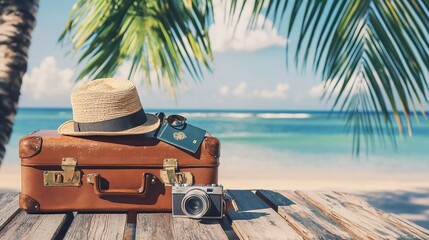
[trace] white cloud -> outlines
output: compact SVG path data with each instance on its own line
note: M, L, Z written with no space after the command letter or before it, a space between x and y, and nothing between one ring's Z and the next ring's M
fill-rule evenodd
M283 99L287 97L286 93L290 88L290 86L288 84L284 83L282 84L277 84L275 89L273 90L269 90L255 91L256 95L262 98L274 98Z
M334 96L337 96L339 94L345 83L343 80L337 83L336 80L328 80L328 82L323 82L311 87L307 94L308 95L312 97L322 97L323 93L325 93L330 94L332 91ZM348 80L346 84L348 84L344 87L344 91L347 92L351 90L354 91L358 91L358 89L357 88L353 89L352 88L354 84L359 84L360 79L361 78L355 75L352 75L350 79ZM365 87L365 85L361 85L361 87Z
M283 83L276 85L274 89L265 89L261 90L249 88L246 82L242 81L232 89L229 85L222 86L219 90L219 94L222 96L227 96L244 97L242 96L253 98L277 99L283 99L287 97L287 93L290 88L289 84Z
M252 51L273 46L286 46L286 39L278 34L277 29L273 27L272 21L267 19L263 27L264 17L261 15L258 16L258 22L255 29L249 30L247 29L252 13L252 7L254 4L254 0L248 0L243 11L239 22L236 29L233 29L239 14L235 14L233 23L228 26L227 20L229 16L229 7L231 3L231 0L220 1L222 0L217 0L213 2L214 10L214 24L209 28L209 33L211 41L212 50L216 52L224 52L229 50L238 51ZM239 7L244 2L241 0L237 3Z
M34 67L31 72L24 75L23 80L22 90L23 94L26 94L36 100L50 96L56 96L64 94L67 90L71 89L73 85L73 81L72 79L74 72L72 69L59 69L55 57L49 56L42 61L38 67Z
M241 82L232 92L233 95L236 96L243 96L245 93L247 89L247 85L246 82Z
M228 85L226 85L222 86L219 90L219 93L223 96L228 95L230 89Z
M311 88L308 92L308 95L312 97L321 97L324 92L325 92L324 83L321 83L312 87Z
M23 82L21 90L22 94L20 102L25 106L35 106L39 105L60 106L70 105L70 95L74 87L79 86L84 82L88 79L86 79L75 84L73 76L74 76L74 69L70 68L60 68L57 63L56 58L49 56L42 60L39 66L32 68L32 70L23 76Z

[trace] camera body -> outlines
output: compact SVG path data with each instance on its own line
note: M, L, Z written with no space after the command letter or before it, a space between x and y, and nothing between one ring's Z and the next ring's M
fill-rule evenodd
M197 219L220 219L223 217L225 205L223 195L223 186L217 184L201 185L179 184L174 184L172 187L172 213L173 217L187 217Z

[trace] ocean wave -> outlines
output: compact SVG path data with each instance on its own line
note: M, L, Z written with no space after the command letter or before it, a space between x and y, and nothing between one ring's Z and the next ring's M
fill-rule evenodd
M249 113L202 113L196 112L194 113L181 113L179 114L190 118L249 118L253 117L253 114Z
M249 118L275 119L300 119L311 118L311 115L306 113L260 113L256 114L250 113L229 113L225 112L213 113L191 112L182 112L184 113L180 113L180 114L189 118L234 118L238 119Z
M263 113L259 114L256 114L257 118L274 119L300 119L311 118L311 115L306 113Z
M56 114L59 116L68 116L72 114L70 112L60 111Z

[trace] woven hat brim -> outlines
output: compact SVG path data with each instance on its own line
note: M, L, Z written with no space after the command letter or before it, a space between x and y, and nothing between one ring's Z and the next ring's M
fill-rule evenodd
M124 131L114 132L93 132L95 131L87 132L76 132L74 129L74 121L70 120L66 122L59 126L57 130L60 134L72 136L112 136L131 135L135 135L147 133L155 130L159 127L160 123L159 119L156 115L146 113L147 120L144 124Z

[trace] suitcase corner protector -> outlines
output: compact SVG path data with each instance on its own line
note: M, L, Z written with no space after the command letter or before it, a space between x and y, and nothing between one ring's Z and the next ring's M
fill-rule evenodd
M220 151L221 145L219 139L218 139L215 137L206 137L205 140L205 147L210 155L211 155L216 158L219 158L220 156Z
M19 206L20 208L28 213L36 213L40 211L40 205L36 200L29 196L22 193L20 193L19 200Z
M42 137L38 136L29 135L22 138L19 143L19 157L22 158L28 158L32 157L36 155L41 151L42 145Z

